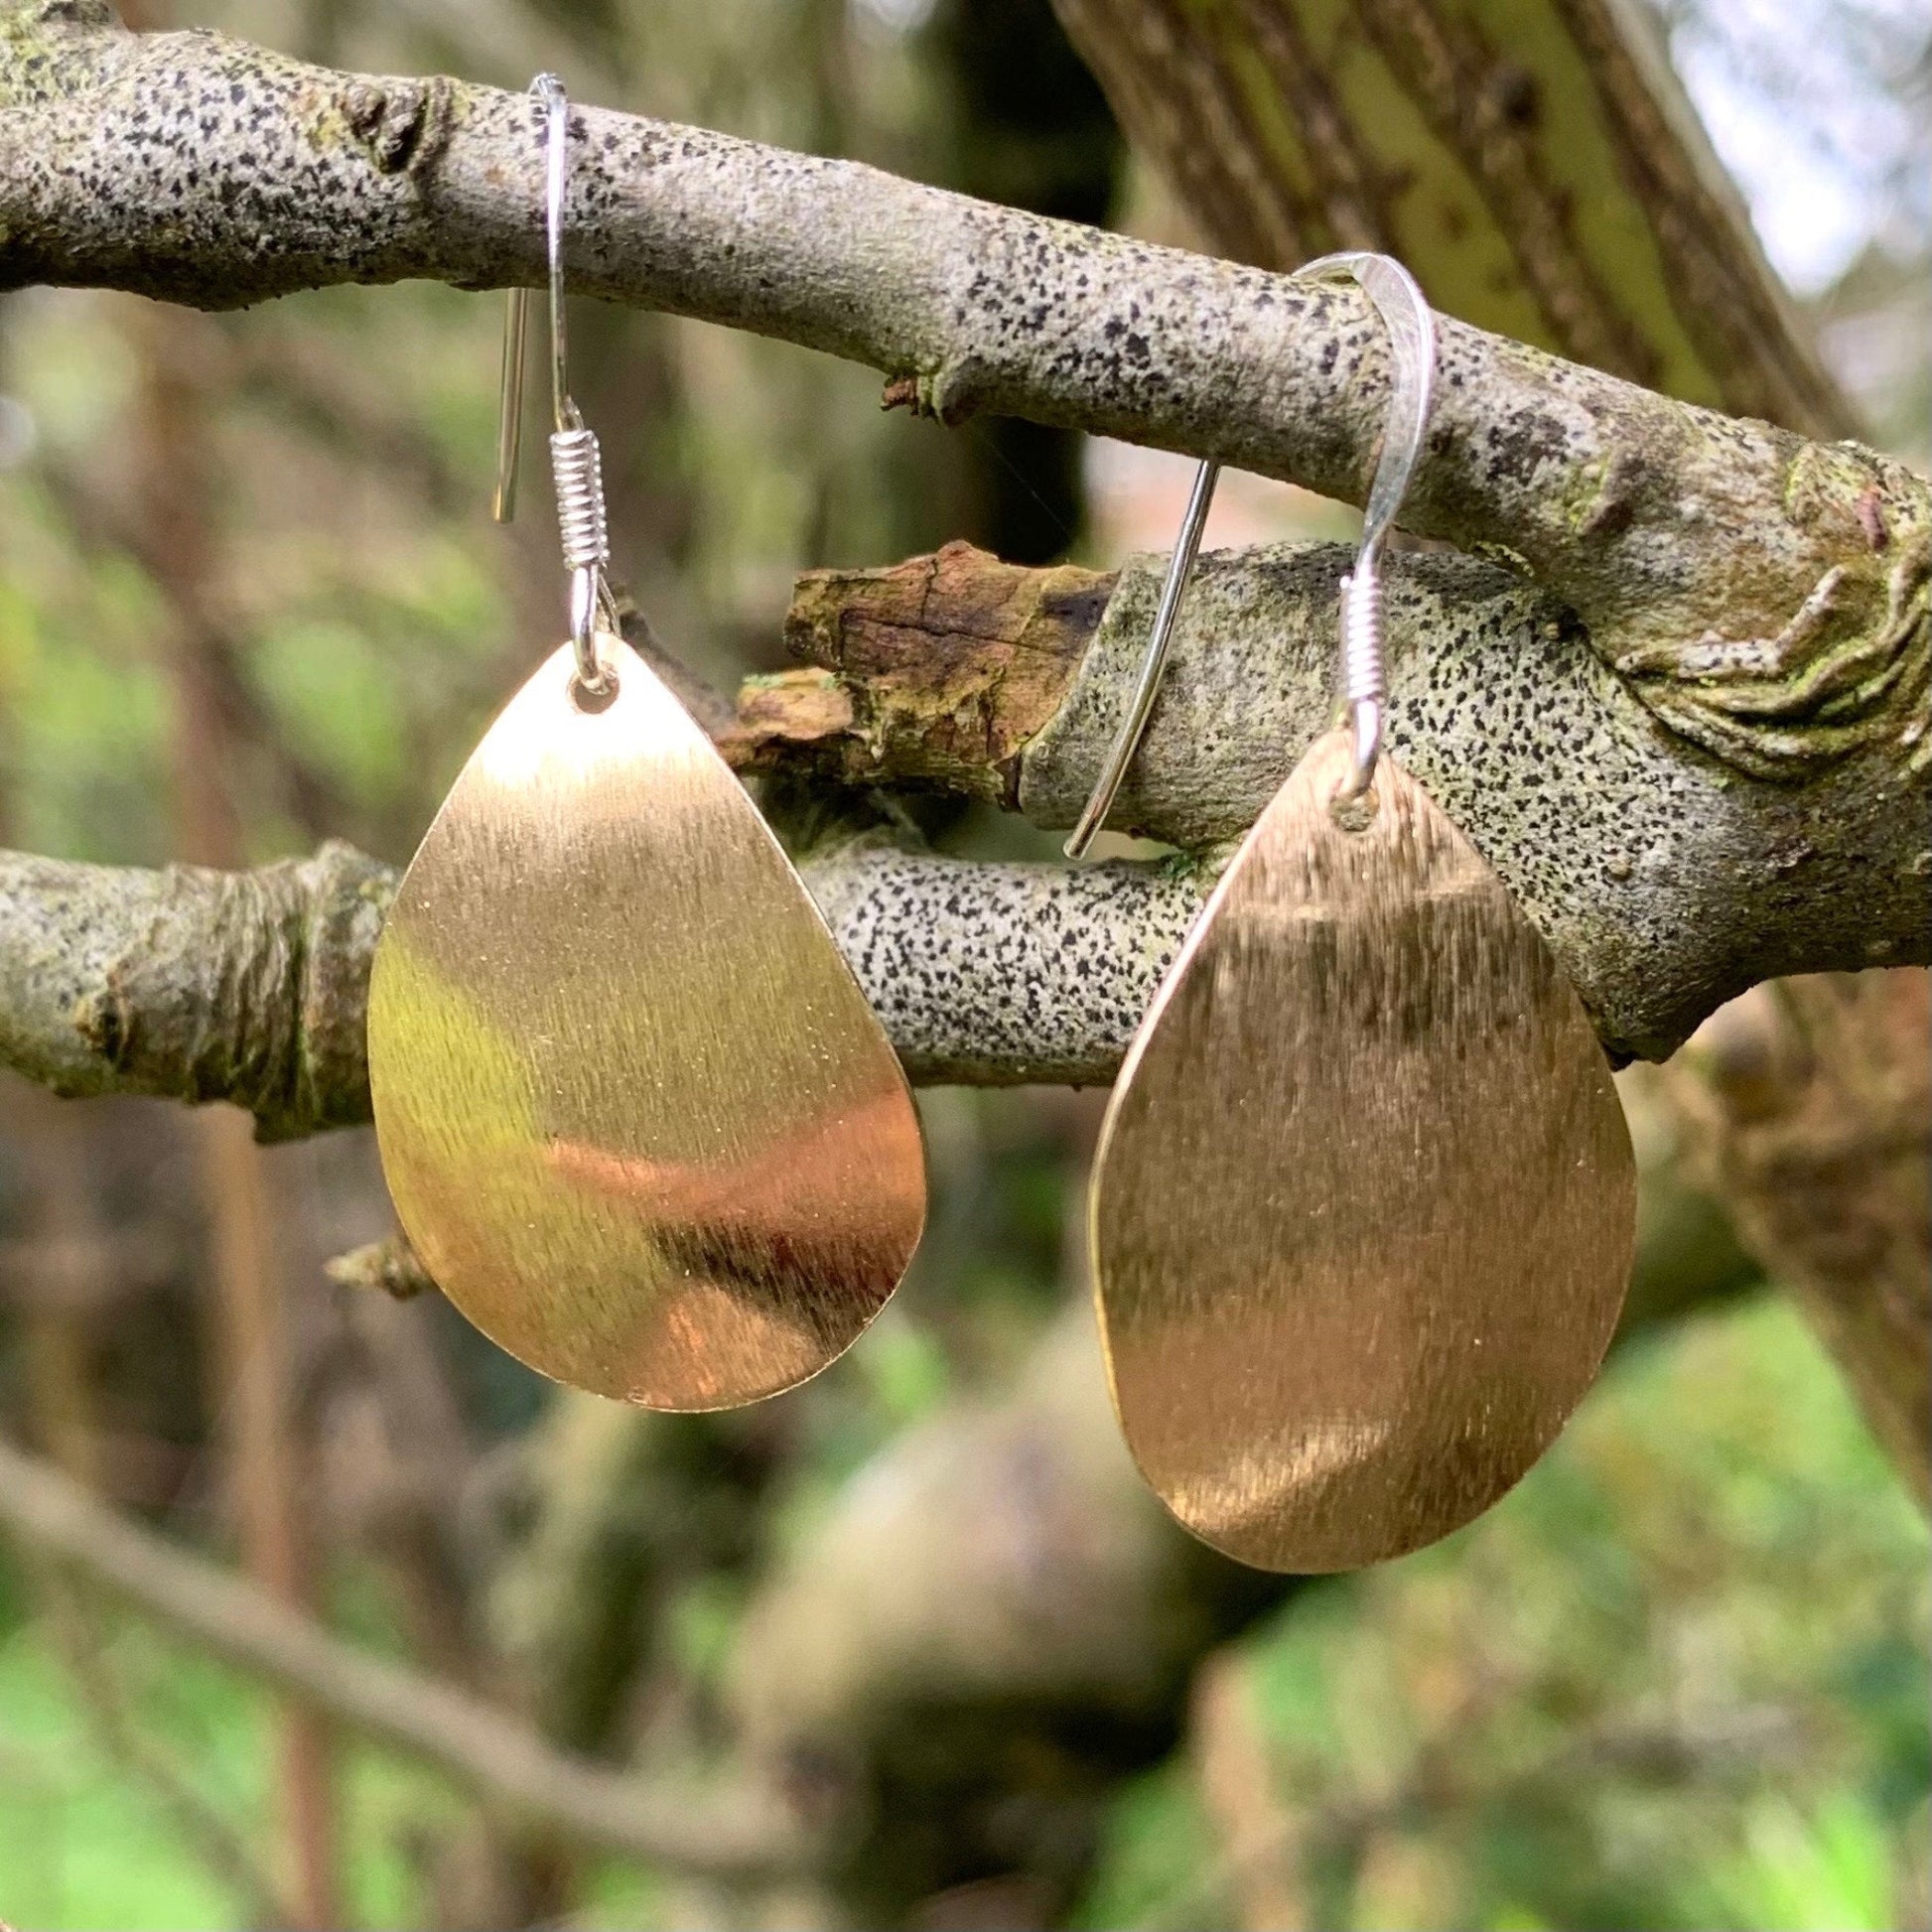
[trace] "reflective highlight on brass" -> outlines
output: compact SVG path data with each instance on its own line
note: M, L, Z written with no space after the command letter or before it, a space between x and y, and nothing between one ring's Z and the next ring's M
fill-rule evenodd
M1189 936L1129 1052L1103 1126L1090 1204L1097 1299L1122 1429L1145 1475L1186 1529L1247 1564L1301 1574L1350 1569L1414 1550L1462 1525L1508 1490L1551 1442L1594 1377L1619 1313L1634 1247L1635 1166L1609 1070L1578 998L1495 875L1412 777L1384 757L1364 828L1344 831L1327 806L1352 769L1347 734L1319 740L1258 821Z
M921 1235L925 1197L922 1147L910 1093L885 1035L778 843L703 734L643 662L614 635L598 637L599 659L619 680L604 709L579 708L569 644L550 657L496 720L455 785L404 879L376 954L369 1000L369 1073L383 1168L405 1232L445 1294L501 1346L550 1377L652 1408L703 1411L762 1398L815 1374L860 1334L896 1287Z

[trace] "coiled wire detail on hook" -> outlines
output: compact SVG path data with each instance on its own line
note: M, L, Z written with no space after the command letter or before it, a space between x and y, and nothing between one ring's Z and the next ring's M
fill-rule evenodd
M607 511L602 480L600 447L596 432L581 427L552 434L550 446L560 532L565 565L571 570L606 568L611 560Z
M1369 785L1380 753L1383 713L1387 692L1383 645L1383 599L1376 550L1364 548L1351 571L1340 579L1341 694L1348 708L1355 741L1355 762L1338 795L1343 802L1361 796Z

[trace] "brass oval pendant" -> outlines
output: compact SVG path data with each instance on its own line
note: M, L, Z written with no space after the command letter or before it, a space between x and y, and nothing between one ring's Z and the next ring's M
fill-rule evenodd
M579 707L566 645L510 700L465 767L410 865L380 938L368 1000L368 1066L381 1159L402 1226L437 1283L481 1329L546 1376L655 1409L704 1411L759 1399L808 1378L850 1345L892 1294L923 1230L925 1187L918 1118L897 1059L805 889L755 806L690 716L634 652L608 635L599 641L619 687L603 710Z
M1634 1248L1635 1165L1609 1069L1578 998L1495 875L1414 779L1384 758L1365 829L1344 832L1327 808L1351 761L1344 732L1314 745L1251 831L1179 953L1129 1052L1102 1127L1091 1198L1096 1293L1115 1402L1127 1441L1148 1479L1186 1529L1246 1564L1301 1574L1350 1569L1417 1549L1465 1523L1509 1489L1551 1442L1593 1379L1618 1317Z

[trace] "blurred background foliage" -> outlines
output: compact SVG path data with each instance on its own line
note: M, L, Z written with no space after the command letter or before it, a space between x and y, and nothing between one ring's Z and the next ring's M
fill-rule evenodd
M1626 1087L1647 1175L1645 1259L1629 1336L1565 1442L1498 1511L1438 1549L1371 1575L1297 1587L1179 1550L1114 1445L1083 1311L1077 1229L1094 1095L927 1093L932 1230L911 1281L863 1346L809 1387L745 1415L648 1420L556 1394L432 1301L397 1304L324 1279L323 1260L387 1227L367 1136L267 1151L252 1173L270 1213L251 1266L283 1328L295 1589L352 1639L485 1690L576 1750L715 1771L742 1743L810 1805L863 1797L864 1826L828 1891L752 1896L518 1840L438 1779L343 1735L311 1734L308 1785L275 1700L171 1638L0 1558L0 1917L31 1927L531 1924L1539 1928L1879 1928L1928 1922L1926 1532L1807 1330L1680 1182L1638 1075ZM559 629L559 585L542 489L510 530L488 524L498 304L409 284L315 294L235 316L195 316L103 294L29 292L0 301L0 832L30 851L121 862L267 860L339 836L401 862L491 712ZM579 305L575 390L604 441L620 569L665 641L716 685L775 665L792 578L807 566L879 564L963 536L1023 563L1165 547L1189 466L1014 422L943 428L886 411L867 372L729 331ZM582 97L836 154L1060 215L1177 232L1042 0L177 0L174 23L222 27L314 60L382 70L450 69L512 86L554 67ZM187 1114L134 1101L66 1109L12 1085L0 1092L0 1415L117 1500L221 1553L247 1514L228 1301L209 1285L233 1199ZM1671 0L1664 19L1681 70L1874 437L1923 464L1932 440L1932 27L1912 0ZM1209 541L1346 533L1350 513L1281 486L1231 479ZM935 835L966 852L1048 851L1015 823L951 807L929 813Z

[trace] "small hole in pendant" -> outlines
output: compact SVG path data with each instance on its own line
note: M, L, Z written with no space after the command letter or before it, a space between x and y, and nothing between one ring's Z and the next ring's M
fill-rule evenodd
M619 681L615 672L606 669L595 683L587 680L573 670L569 685L571 701L579 711L592 715L602 714L615 702L619 692Z
M1339 788L1331 797L1328 804L1329 816L1339 828L1350 834L1359 834L1367 830L1379 810L1379 795L1373 779L1365 790L1352 796L1345 795Z

